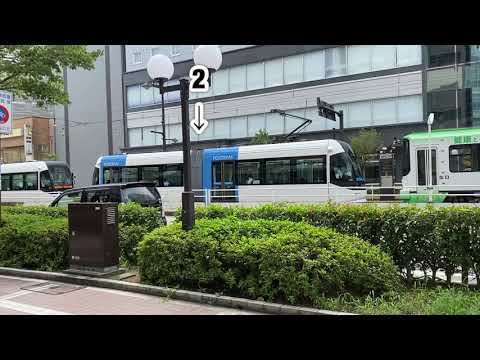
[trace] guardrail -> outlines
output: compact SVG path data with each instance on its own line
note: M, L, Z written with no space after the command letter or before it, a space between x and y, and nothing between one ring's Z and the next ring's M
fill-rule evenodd
M202 202L207 204L220 202L237 203L239 198L241 202L255 202L259 203L274 202L313 203L329 201L348 203L352 202L356 203L362 199L369 202L402 202L402 196L418 196L417 202L433 202L436 197L443 197L447 196L452 199L456 198L460 201L466 197L474 200L472 202L480 202L480 185L443 185L430 187L422 186L401 186L400 182L392 186L381 186L377 183L372 183L362 186L336 187L322 186L298 186L286 188L260 186L245 187L233 189L194 189L196 202ZM458 193L459 189L463 189L465 193ZM453 188L455 192L448 191ZM478 189L477 193L473 192Z

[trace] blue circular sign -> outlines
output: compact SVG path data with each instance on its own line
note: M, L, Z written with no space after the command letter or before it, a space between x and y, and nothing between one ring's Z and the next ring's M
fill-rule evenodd
M2 125L7 123L9 119L9 112L7 108L5 106L1 105L0 106L0 124L2 124Z

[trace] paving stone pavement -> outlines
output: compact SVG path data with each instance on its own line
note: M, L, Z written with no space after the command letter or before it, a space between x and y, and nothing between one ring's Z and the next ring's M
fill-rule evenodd
M55 294L40 291L44 290L53 289L58 285L73 286L66 284L55 283L43 280L20 278L10 276L0 275L0 315L128 315L249 315L260 314L254 312L183 301L116 290L91 287L82 287L66 293ZM24 289L35 284L34 291Z

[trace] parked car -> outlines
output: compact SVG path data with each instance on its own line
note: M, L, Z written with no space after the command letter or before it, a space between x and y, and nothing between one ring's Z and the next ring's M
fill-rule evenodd
M109 184L99 185L95 185L77 188L65 191L58 196L50 205L53 207L68 207L68 203L81 202L102 202L127 203L134 202L146 207L158 207L163 221L166 224L166 220L163 209L161 196L156 187L155 183L151 182L133 182L131 183Z

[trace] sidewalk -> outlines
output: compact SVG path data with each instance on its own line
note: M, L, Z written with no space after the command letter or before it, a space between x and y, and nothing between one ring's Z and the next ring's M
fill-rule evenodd
M0 275L0 315L131 315L251 315L259 313L177 300L123 291L55 282L43 280L22 278L11 276Z

